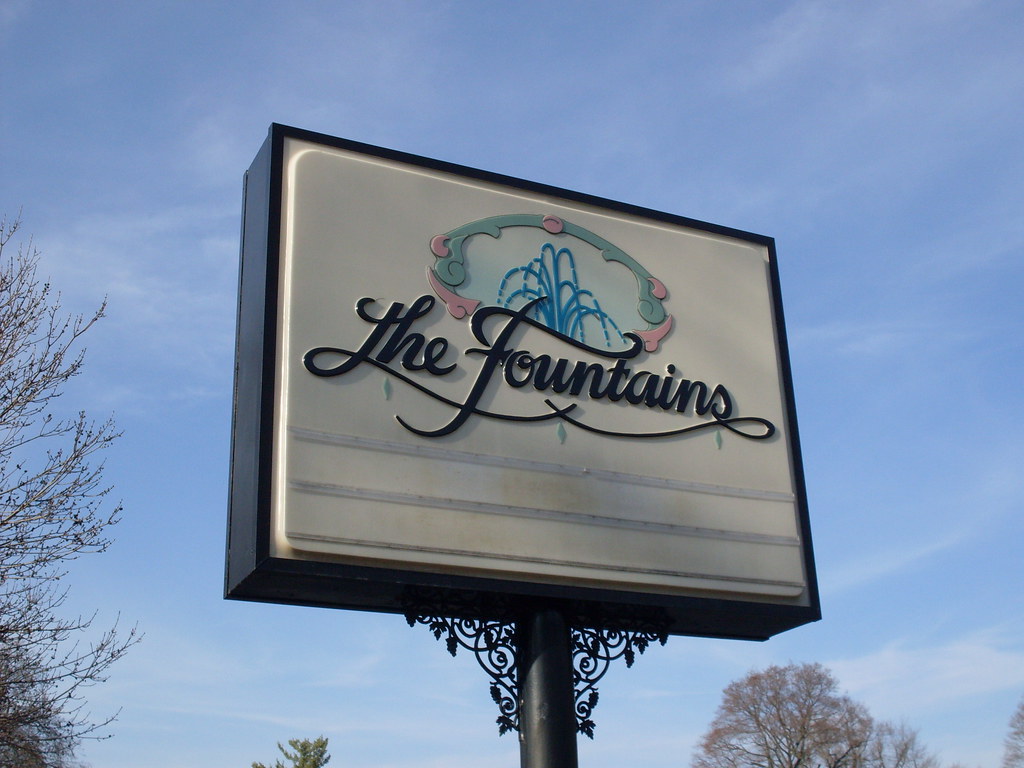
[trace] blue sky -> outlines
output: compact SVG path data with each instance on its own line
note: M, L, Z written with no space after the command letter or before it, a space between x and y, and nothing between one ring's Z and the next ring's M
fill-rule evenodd
M587 3L555 2L64 3L0 0L0 210L23 218L68 309L87 311L108 296L109 316L91 335L87 367L68 392L68 406L115 416L126 434L108 456L107 476L127 509L110 552L76 562L69 578L74 609L99 612L96 624L137 623L147 637L89 697L97 715L123 708L110 740L85 746L81 755L96 768L212 768L273 759L277 740L325 734L338 765L407 768L517 765L515 736L497 737L486 678L468 655L452 660L423 628L410 629L400 617L223 601L222 589L241 177L274 121L494 171L773 236L778 250L824 619L761 644L677 637L602 681L595 742L581 740L581 766L683 767L713 715L723 686L757 665L820 660L876 717L908 722L945 763L997 767L1008 719L1024 691L1024 526L1022 344L1024 321L1024 6L1012 1Z

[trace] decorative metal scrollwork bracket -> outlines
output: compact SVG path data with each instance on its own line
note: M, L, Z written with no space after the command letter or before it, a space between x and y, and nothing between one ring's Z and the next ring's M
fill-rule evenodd
M466 619L422 614L413 609L405 614L410 627L419 624L427 626L437 640L444 639L448 652L454 657L460 647L473 653L479 665L491 678L490 693L499 710L497 722L500 735L519 730L519 684L517 664L516 620L507 616L495 619ZM571 627L571 645L574 687L574 705L578 732L593 739L595 724L591 715L599 699L597 685L615 660L623 658L628 668L632 666L637 654L642 654L655 640L663 646L667 640L666 623L647 620L645 629L627 630L601 630Z
M591 717L594 708L599 700L596 685L607 672L612 662L624 657L627 668L632 666L638 653L642 655L652 642L657 641L664 646L667 640L667 633L663 630L641 631L609 630L598 630L572 627L571 644L573 660L574 700L578 731L593 739L595 724Z
M455 657L459 646L473 653L479 665L491 677L490 694L500 712L497 721L500 736L511 730L518 730L518 678L516 664L515 624L511 622L419 616L407 614L406 618L411 627L418 623L426 625L438 640L444 638L448 652Z

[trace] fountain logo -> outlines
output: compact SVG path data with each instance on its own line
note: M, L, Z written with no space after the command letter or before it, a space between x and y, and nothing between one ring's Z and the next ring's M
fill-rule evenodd
M453 434L474 416L518 422L557 421L560 440L565 440L566 424L599 435L634 438L664 438L707 430L727 430L748 439L763 440L775 434L775 426L764 418L735 416L734 400L726 386L683 377L675 364L666 364L664 374L628 366L641 355L656 353L673 328L673 317L665 310L668 288L623 250L592 232L554 215L512 214L476 220L429 239L434 262L426 271L434 295L423 294L408 304L393 302L383 312L373 310L374 298L358 300L355 314L372 327L357 349L323 346L307 350L302 361L308 372L321 377L341 376L365 365L373 366L452 409L450 421L432 428L421 427L399 413L394 416L404 428L426 438ZM687 416L685 422L669 421L666 429L629 431L602 425L598 408L583 410L581 404L619 401L650 411ZM413 329L417 322L432 313L438 297L452 317L468 321L471 334L481 346L456 352L446 336L429 338ZM536 412L526 414L484 408L485 396L493 387L541 392ZM436 377L446 377L461 368L470 378L469 392L455 399L430 383Z
M478 220L431 239L431 249L437 260L427 275L431 285L456 319L470 315L482 304L515 309L536 300L531 316L552 330L586 344L588 335L610 350L632 347L625 334L630 333L643 340L646 351L653 352L673 325L662 304L668 293L663 283L615 245L585 229L551 215L507 215ZM496 267L500 279L470 281L468 261L474 270L493 274ZM627 303L618 302L618 318L608 311L609 299L615 291L626 294ZM636 284L635 305L628 306L629 286L620 284L623 277ZM593 286L585 287L587 278L605 288L605 307ZM621 280L601 279L603 271ZM502 239L509 244L504 250L498 246ZM471 254L483 252L476 260ZM584 263L591 271L584 273Z

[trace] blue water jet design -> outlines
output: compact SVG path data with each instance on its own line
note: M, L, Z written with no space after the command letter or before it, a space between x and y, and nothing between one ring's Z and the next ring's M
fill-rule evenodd
M528 264L510 269L504 276L498 288L497 300L504 308L512 308L513 304L521 305L538 298L548 298L537 304L533 310L533 317L553 330L586 344L586 321L599 324L605 346L610 348L613 343L624 342L624 336L610 316L603 310L591 291L580 288L575 259L570 249L565 246L556 250L553 244L545 243L538 254ZM510 284L519 286L506 294Z

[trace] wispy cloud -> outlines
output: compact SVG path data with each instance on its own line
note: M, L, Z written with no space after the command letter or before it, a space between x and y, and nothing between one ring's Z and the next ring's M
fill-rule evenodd
M885 577L922 565L935 556L950 549L963 540L963 532L953 530L945 532L923 541L910 542L902 540L884 549L869 551L836 567L819 568L819 578L822 592L831 595L877 582Z
M222 381L230 375L233 344L237 263L237 212L232 212L229 226L218 213L187 206L143 215L113 214L76 221L62 231L46 233L35 240L43 254L40 270L52 277L54 288L61 291L68 311L88 312L106 298L108 319L89 338L90 360L101 360L96 370L115 374L113 381L102 382L108 396L119 391L118 409L131 408L134 399L173 398L178 386L187 388L189 398L210 390L212 382L223 391ZM120 367L101 364L112 360L131 361L133 377L126 380ZM150 375L163 376L164 386L154 388Z
M881 717L898 719L911 712L920 715L950 706L963 700L997 692L1024 688L1024 653L1015 642L1021 628L1007 625L975 631L940 645L929 646L907 640L895 640L862 657L828 661L828 665L851 694L869 704L870 709Z
M999 16L1003 30L1013 29L1020 16L1007 5L999 7L967 0L936 3L875 1L852 4L797 2L775 5L773 18L741 27L732 57L716 74L723 92L758 109L750 111L758 133L747 135L736 153L754 173L751 181L759 205L794 212L847 210L887 217L932 196L939 205L913 211L914 216L935 217L955 213L954 199L978 195L977 184L967 196L962 186L939 174L935 158L942 156L944 173L959 167L971 174L971 162L997 141L1013 141L1010 113L1024 88L1024 50L1008 45L988 44L986 23ZM756 170L766 166L774 178L769 188ZM992 185L998 172L971 175ZM784 103L784 114L763 114ZM862 219L862 229L873 225ZM1012 167L1020 161L1006 158Z
M807 0L783 4L776 16L767 23L753 29L748 57L735 63L732 73L732 83L738 88L748 89L762 87L774 82L796 83L811 70L818 69L824 60L830 63L830 69L853 67L860 73L890 69L910 52L927 46L956 27L958 21L967 19L979 0L948 0L944 2L907 2L896 5L884 2L863 2L855 4L823 4Z
M6 0L0 4L0 41L2 41L10 35L20 18L30 6L30 0Z
M880 357L899 353L908 349L935 342L936 328L919 322L904 322L890 319L861 322L831 322L823 325L798 327L789 335L793 347L825 348L831 352L844 355Z
M837 546L831 560L819 562L819 578L823 592L831 595L880 583L883 578L915 570L922 572L942 558L958 552L991 552L995 545L1014 540L1021 535L1020 509L1024 503L1024 478L1020 477L1020 441L1014 434L992 435L984 446L953 444L950 465L956 468L955 474L941 477L941 484L899 502L894 496L881 517L871 519L887 527L890 535L882 536L875 530L864 528L863 520L875 511L867 510L861 520L832 533L842 532L843 542ZM999 573L1007 565L998 560L993 566ZM921 509L927 509L927 521L921 517Z

